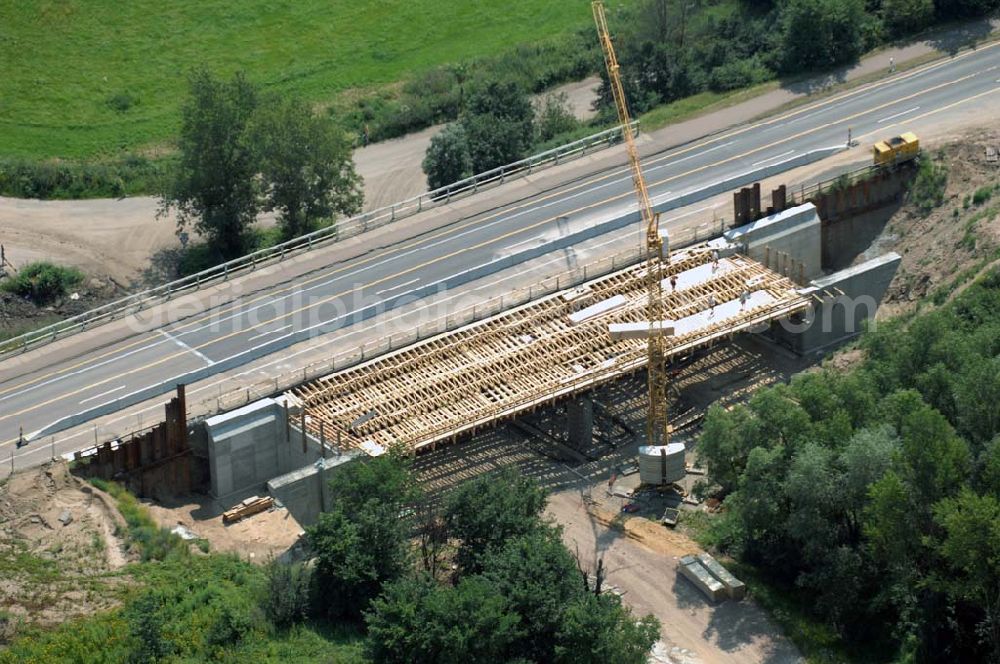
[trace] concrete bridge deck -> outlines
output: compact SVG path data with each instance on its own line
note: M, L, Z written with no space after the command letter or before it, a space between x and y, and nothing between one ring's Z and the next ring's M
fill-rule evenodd
M571 394L582 392L646 366L646 341L633 338L612 339L608 324L645 322L645 265L641 263L572 289L547 297L298 387L293 393L303 403L307 429L318 438L374 453L398 442L417 452ZM663 266L665 306L675 331L668 339L668 357L678 356L731 334L805 310L809 303L791 280L743 255L733 254L713 261L712 248L705 243L673 253L669 264Z

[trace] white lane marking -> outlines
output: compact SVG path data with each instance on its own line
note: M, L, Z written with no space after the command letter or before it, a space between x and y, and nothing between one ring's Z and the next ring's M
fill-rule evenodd
M376 295L381 295L406 286L417 283L420 280L419 277L378 291L376 291Z
M190 352L204 361L210 366L216 363L196 349L190 346L161 328L157 331L181 348Z
M108 395L125 389L126 388L125 384L120 386L112 389L102 393L95 396L84 399L79 402L81 405L88 402L104 397Z
M789 155L796 151L792 149L778 155L757 161L750 165L755 166Z
M289 324L277 329L264 332L253 336L247 340L250 341L267 336L273 334L281 332L288 329L292 327L292 324Z
M60 375L47 380L10 393L5 396L0 397L0 402L2 402L23 394L60 381L73 376L82 374L94 369L101 367L163 344L168 342L163 340L153 342L119 355L116 355L108 359L71 372Z
M666 222L669 223L678 220L696 213L701 212L718 207L720 205L711 205L705 207L690 211L683 214L670 217Z
M878 120L878 124L880 124L887 121L901 116L910 113L914 111L919 110L919 105L910 109L888 116L885 118Z

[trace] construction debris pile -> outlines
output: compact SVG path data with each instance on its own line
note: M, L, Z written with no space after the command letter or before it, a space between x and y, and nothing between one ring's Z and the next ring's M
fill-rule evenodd
M308 383L294 392L305 406L307 427L318 438L322 424L326 439L339 434L344 446L370 450L401 443L417 451L583 390L646 366L646 340L630 334L611 334L608 326L647 325L645 268L643 263L467 326ZM808 303L792 281L737 253L723 258L705 244L674 252L669 264L662 266L664 309L673 330L666 339L667 357L673 357L737 332L804 310Z

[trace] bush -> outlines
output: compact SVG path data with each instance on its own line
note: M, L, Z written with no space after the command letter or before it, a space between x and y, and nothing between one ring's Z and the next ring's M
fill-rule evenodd
M304 619L308 613L310 578L309 569L299 564L285 564L272 559L265 569L267 581L260 604L265 615L276 627L284 628Z
M947 170L944 164L923 155L919 158L918 172L910 187L909 193L911 201L922 214L926 215L936 207L940 206L944 201L947 182Z
M83 280L83 275L78 269L54 265L47 262L35 262L27 265L11 278L0 283L0 287L7 291L29 299L38 305L47 304L65 295L69 289Z
M154 161L135 155L127 155L118 160L87 162L7 160L0 160L0 195L22 198L45 199L75 199L105 197L119 197L155 191L167 165L167 160Z
M465 131L461 124L454 123L449 125L432 138L424 159L422 165L423 170L427 177L428 189L432 191L447 186L472 175L472 163Z
M861 0L790 0L782 11L782 58L785 70L790 72L824 68L845 63L854 59L861 53L863 46L862 32L865 18L864 5Z
M568 96L564 93L547 95L541 103L536 107L536 123L539 142L544 143L561 134L567 134L577 129L581 125L568 107Z
M975 191L972 197L972 203L978 206L988 201L992 196L994 188L991 184L981 187Z
M773 77L773 73L756 58L731 60L713 69L709 76L709 89L718 92L723 92L751 86L766 81Z

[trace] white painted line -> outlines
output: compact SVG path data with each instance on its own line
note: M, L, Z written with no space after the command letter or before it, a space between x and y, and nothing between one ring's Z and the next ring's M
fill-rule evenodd
M882 119L878 120L879 125L880 124L887 121L901 116L910 113L914 111L919 110L919 105L910 109L894 114Z
M792 149L778 155L755 162L752 163L752 166L756 166L767 162L772 161L791 154L796 150Z
M415 283L419 281L419 278L415 278L410 280L396 285L376 292L376 295L381 295L388 292L399 289L404 287Z
M284 331L292 327L291 323L280 328L261 333L253 336L247 340L250 341L270 335Z
M157 331L181 348L190 352L204 361L210 366L216 363L196 349L190 346L161 328Z
M718 207L718 205L711 205L705 207L690 211L680 215L674 216L669 219L670 222L701 212Z
M98 395L81 400L79 403L82 404L104 397L108 395L125 389L126 388L125 384L120 386L112 389Z

